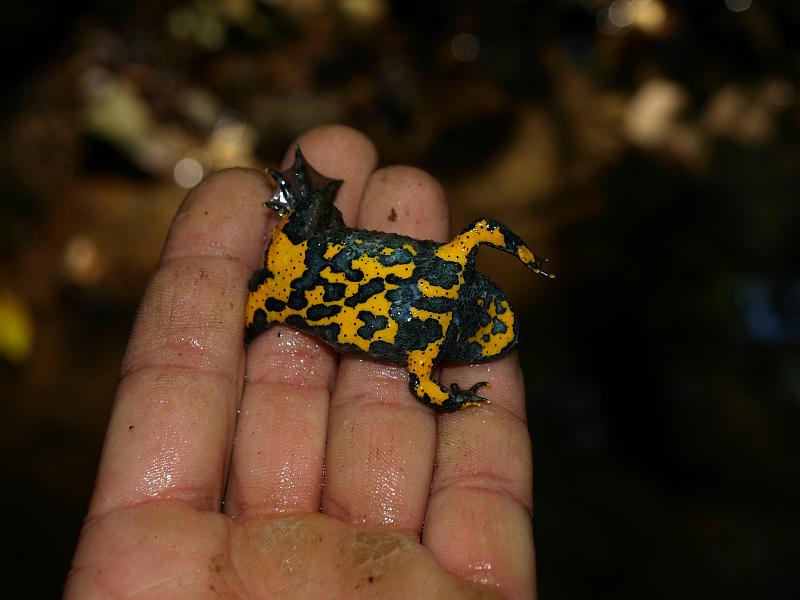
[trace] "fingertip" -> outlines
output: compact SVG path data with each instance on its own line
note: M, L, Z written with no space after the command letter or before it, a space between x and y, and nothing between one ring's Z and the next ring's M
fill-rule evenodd
M436 179L424 171L411 166L390 166L375 171L369 179L358 216L358 226L393 233L398 233L424 239L445 240L449 232L449 213L444 189Z
M309 130L298 137L296 143L305 150L306 145L313 146L320 155L337 151L346 151L344 156L335 156L329 157L330 162L345 158L361 159L374 164L377 160L377 151L372 141L363 133L353 128L339 124L325 124ZM293 158L294 146L287 151L285 162L290 165Z
M266 176L258 171L246 168L230 168L213 173L188 193L174 219L162 255L162 261L188 256L222 256L240 259L249 267L256 268L261 259L264 238L270 229L272 212L265 209L261 204L271 193L272 188Z
M189 191L186 198L180 208L180 212L201 201L207 201L224 188L231 190L252 191L254 187L258 193L263 192L266 187L268 192L272 186L265 174L258 170L247 167L231 167L212 172L205 177L200 183Z

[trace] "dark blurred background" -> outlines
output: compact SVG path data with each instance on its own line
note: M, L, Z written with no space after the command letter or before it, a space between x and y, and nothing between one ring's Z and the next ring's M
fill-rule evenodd
M442 180L453 204L453 229L486 214L507 222L539 252L550 256L559 278L552 283L530 276L511 257L484 250L481 266L505 288L523 316L521 349L536 456L536 536L541 597L796 599L800 583L800 468L800 185L800 3L793 0L582 0L415 2L380 0L197 0L125 3L100 0L88 3L5 2L0 20L0 59L4 64L0 122L0 370L2 470L6 479L1 516L11 557L5 570L35 597L59 595L87 504L124 347L142 289L157 260L171 218L184 193L210 171L230 165L273 166L294 136L318 124L337 121L362 129L377 143L384 164L402 162L424 167Z

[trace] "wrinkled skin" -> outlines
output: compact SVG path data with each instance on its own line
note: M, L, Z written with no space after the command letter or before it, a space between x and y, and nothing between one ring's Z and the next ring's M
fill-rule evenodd
M125 358L94 493L67 583L66 598L362 598L534 598L535 592L532 523L531 446L525 423L523 386L515 353L479 366L443 367L441 377L446 383L489 379L489 405L441 416L413 400L403 368L336 354L306 334L280 326L273 327L245 349L241 342L247 282L259 263L275 218L262 204L272 193L267 180L257 172L237 169L217 173L192 191L176 216L159 265L145 293ZM319 170L339 174L346 182L335 201L349 225L442 240L448 235L448 213L442 189L429 175L406 166L376 170L376 149L360 133L333 125L311 131L298 141Z

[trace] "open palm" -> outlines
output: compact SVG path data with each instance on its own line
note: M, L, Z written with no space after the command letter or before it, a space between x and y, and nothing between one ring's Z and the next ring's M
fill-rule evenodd
M190 193L176 216L158 268L145 293L127 351L91 505L67 584L67 598L135 597L140 598L438 598L491 597L530 598L535 595L531 503L531 449L525 419L523 387L516 354L483 365L442 368L442 383L492 382L485 394L492 404L440 416L416 401L408 390L408 374L398 367L335 353L306 334L276 325L244 349L242 341L247 282L263 258L264 242L276 220L261 204L271 195L269 182L257 172L235 169L213 175ZM311 131L299 140L308 159L323 173L346 180L335 201L348 225L441 240L448 235L448 212L442 189L428 174L405 166L376 170L376 150L359 132L331 125Z

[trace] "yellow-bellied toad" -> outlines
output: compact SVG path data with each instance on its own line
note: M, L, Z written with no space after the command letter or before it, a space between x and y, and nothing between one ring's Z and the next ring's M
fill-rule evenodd
M541 268L546 259L535 256L522 240L501 223L488 218L477 220L448 243L418 240L400 235L355 229L344 226L341 213L332 202L342 182L324 177L307 164L298 146L293 166L282 172L269 170L279 189L266 204L283 215L267 248L264 268L257 271L252 278L246 312L246 343L274 323L284 323L310 332L340 351L359 354L402 366L409 372L411 391L420 401L441 411L451 411L485 401L476 392L487 383L482 381L465 390L454 384L448 389L432 378L433 369L442 360L465 363L479 363L502 356L516 344L518 326L510 304L499 287L474 268L478 245L486 244L514 255L533 272L552 277Z

